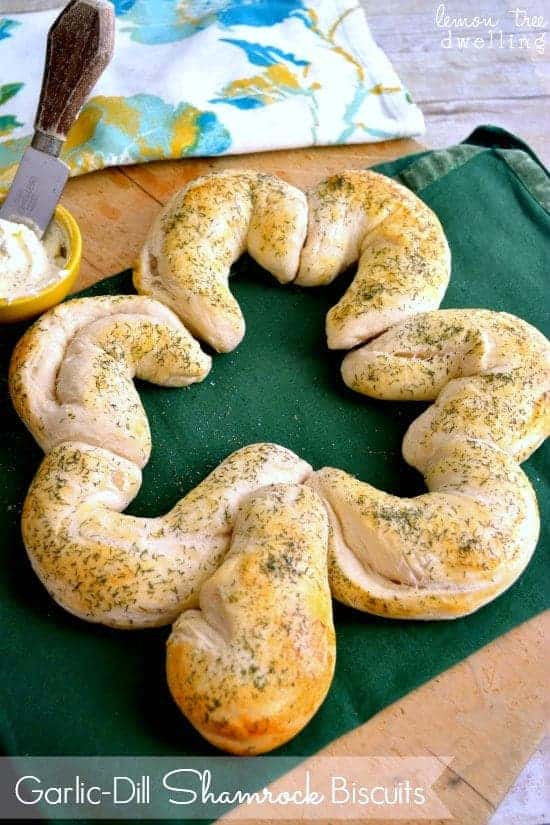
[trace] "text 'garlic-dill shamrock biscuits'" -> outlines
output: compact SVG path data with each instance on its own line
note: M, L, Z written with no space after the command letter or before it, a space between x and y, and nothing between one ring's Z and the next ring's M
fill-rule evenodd
M246 251L281 283L292 281L298 269L300 253L306 236L307 208L305 194L277 177L252 171L225 171L197 178L172 197L155 220L134 271L134 283L138 292L156 297L172 308L195 335L222 353L234 349L244 336L245 324L241 311L228 286L231 265Z
M282 482L302 482L311 471L311 467L285 448L272 444L249 445L232 454L164 516L153 518L139 518L121 513L140 490L141 473L136 464L101 448L75 442L67 442L52 449L44 459L28 491L22 514L23 540L33 568L52 597L64 608L83 619L120 628L140 628L164 625L173 621L183 610L197 605L199 588L221 563L229 547L235 514L246 496L265 485Z
M326 563L328 525L326 512L319 497L309 488L295 485L275 485L251 495L242 506L235 523L231 547L225 561L200 590L200 609L184 612L175 623L167 645L167 679L173 697L187 718L208 741L229 753L254 755L274 749L296 735L316 712L330 688L335 664L335 638Z
M308 196L308 227L307 240L302 253L296 284L303 286L318 286L330 283L349 266L358 261L357 273L341 300L327 313L326 326L328 346L333 349L350 349L415 313L438 307L444 295L450 276L450 253L447 241L439 220L429 207L405 187L383 175L367 170L344 171L321 182Z
M143 467L150 456L151 442L148 421L132 379L136 377L168 387L184 387L204 379L211 367L211 358L204 353L173 312L157 301L139 296L104 296L67 301L45 314L22 336L15 349L10 364L10 394L17 412L45 453L64 441L80 441L107 449Z

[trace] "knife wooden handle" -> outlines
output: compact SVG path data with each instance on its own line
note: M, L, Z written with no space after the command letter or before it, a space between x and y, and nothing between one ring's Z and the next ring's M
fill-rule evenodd
M62 11L53 24L48 35L45 65L41 93L35 123L36 130L54 139L52 143L64 141L81 108L99 77L111 59L114 46L114 6L105 0L72 0Z

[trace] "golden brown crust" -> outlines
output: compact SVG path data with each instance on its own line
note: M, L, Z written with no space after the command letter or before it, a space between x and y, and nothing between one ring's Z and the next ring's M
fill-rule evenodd
M438 306L448 285L451 257L446 239L436 215L410 191L389 178L367 170L351 170L326 179L306 198L299 190L274 177L250 171L227 171L198 178L174 196L156 219L133 273L137 291L157 297L177 312L192 332L220 351L231 351L244 336L244 320L228 286L229 267L245 250L284 284L295 278L299 286L316 286L328 283L358 259L358 271L349 289L327 316L327 335L330 348L351 348L414 313Z
M436 400L410 427L403 441L404 459L422 472L440 437L464 435L498 446L520 461L526 459L550 433L550 344L540 332L524 321L507 313L478 309L451 309L424 313L394 327L371 343L347 355L342 364L342 373L345 383L354 390L373 397L391 400Z
M341 369L346 384L360 393L383 399L437 400L409 427L403 442L404 460L423 473L430 493L411 500L390 496L339 471L325 467L309 481L325 498L331 514L329 561L331 588L337 598L360 609L396 618L450 618L472 612L504 591L521 574L537 544L539 524L536 496L517 462L527 458L550 432L550 344L535 328L510 314L472 309L430 311L405 321L345 358Z
M45 315L20 341L11 364L10 387L16 409L47 453L29 490L22 516L23 539L34 570L58 604L81 618L119 628L154 627L176 620L167 644L167 677L174 699L193 725L214 745L235 754L259 754L277 747L301 731L325 698L334 672L335 642L329 587L337 599L355 608L391 618L446 619L469 614L502 593L522 573L537 543L539 520L535 495L517 461L527 457L550 431L550 346L540 333L513 316L481 310L421 311L439 305L449 279L450 256L443 230L432 211L407 189L376 173L353 170L327 179L309 196L309 234L304 248L307 206L303 194L278 179L253 172L225 172L195 180L173 198L156 220L134 273L136 288L170 305L194 332L222 352L234 348L244 335L244 320L227 284L231 264L246 250L284 284L295 277L301 286L328 283L357 259L358 271L348 291L326 317L329 347L347 349L392 327L371 344L346 356L341 370L348 386L378 398L437 400L410 428L402 444L406 460L423 472L429 492L410 500L389 495L330 467L316 472L287 449L269 444L251 445L233 454L164 516L146 520L121 513L137 493L151 445L147 421L131 379L134 375L172 387L204 379L211 363L171 310L149 297L123 296L72 301Z
M317 286L329 283L350 265L358 261L357 273L345 294L327 315L326 328L329 348L350 349L415 313L439 306L448 284L450 273L450 252L443 230L435 214L409 190L384 175L365 170L351 170L335 175L323 181L308 196L308 235L302 254L296 284L306 286Z
M274 749L298 733L318 709L328 692L335 665L335 639L326 567L327 517L321 500L308 487L278 484L251 495L243 504L235 525L230 550L223 564L201 589L199 610L184 612L175 624L167 645L167 674L170 691L181 710L204 737L219 748L236 754L253 755Z
M454 439L432 456L425 478L429 493L410 499L387 494L339 470L325 468L312 475L308 482L324 499L328 507L331 525L329 544L329 579L334 597L352 607L389 618L408 619L450 619L473 612L502 593L517 579L529 561L538 541L539 519L535 494L527 478L515 461L505 453L479 441Z
M283 284L295 278L306 230L307 208L305 197L302 192L276 177L251 171L225 171L197 178L173 196L154 222L134 270L134 283L138 292L156 297L174 310L193 333L222 353L234 349L243 337L245 328L241 311L228 286L231 265L246 251Z
M136 465L106 450L76 442L67 442L54 448L44 459L27 494L22 513L22 535L33 568L54 599L68 611L86 620L121 628L139 628L163 625L173 621L183 610L196 605L200 586L217 568L228 550L234 518L241 501L250 493L269 483L303 481L312 469L287 449L271 444L250 445L232 454L164 516L156 518L139 518L122 513L140 489L141 473Z

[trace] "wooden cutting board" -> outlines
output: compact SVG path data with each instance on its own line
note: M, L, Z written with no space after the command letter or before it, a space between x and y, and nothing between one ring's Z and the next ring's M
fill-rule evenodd
M548 674L544 636L550 629L549 612L518 627L374 717L369 722L331 744L324 752L334 755L433 755L454 757L435 788L460 825L482 825L486 823L542 737L548 713L546 690ZM424 148L410 139L380 144L281 151L224 158L170 161L110 169L70 180L62 200L79 222L83 236L83 263L78 290L131 266L157 211L184 182L210 171L228 168L250 168L275 174L305 190L325 176L344 168L364 168Z

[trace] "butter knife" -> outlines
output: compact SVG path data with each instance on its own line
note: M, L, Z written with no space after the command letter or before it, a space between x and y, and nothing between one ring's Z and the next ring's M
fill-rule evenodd
M45 65L40 98L35 121L35 132L30 145L25 151L6 199L0 208L0 218L26 224L41 238L51 219L69 174L69 167L58 158L68 133L97 80L111 59L114 46L114 7L108 0L72 0L62 11L49 29Z

